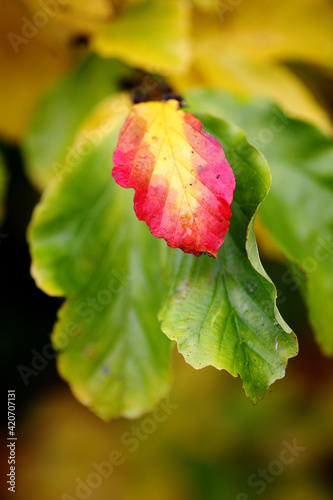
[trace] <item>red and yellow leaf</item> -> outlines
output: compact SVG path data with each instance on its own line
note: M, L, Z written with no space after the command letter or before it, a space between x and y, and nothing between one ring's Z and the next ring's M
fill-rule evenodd
M235 184L235 179L231 168L217 139L202 130L202 123L190 113L179 109L179 102L174 99L162 102L146 102L134 105L120 132L117 146L113 158L114 167L112 173L113 177L120 186L135 189L134 208L138 219L146 221L150 230L154 236L164 238L169 246L197 256L207 253L215 257L229 228L230 210Z

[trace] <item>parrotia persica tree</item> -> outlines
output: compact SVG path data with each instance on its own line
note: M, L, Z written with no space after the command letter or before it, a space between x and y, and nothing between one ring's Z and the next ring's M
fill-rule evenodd
M20 136L28 178L43 194L27 230L32 260L32 274L38 286L49 295L65 297L52 334L61 376L67 380L77 398L105 420L117 416L136 417L152 409L170 388L172 340L187 362L197 369L210 365L242 378L246 395L256 404L270 385L285 374L287 361L298 352L297 338L282 318L276 306L277 290L261 264L253 226L257 215L289 264L303 295L316 339L325 355L333 355L333 145L328 117L299 79L282 63L291 60L328 67L332 49L327 43L332 19L332 5L324 0L284 1L268 5L262 0L240 3L169 0L82 3L79 17L76 2L45 2L44 8L34 0L25 1L31 16L25 18L36 27L42 8L51 33L60 33L59 38L84 46L84 54L70 72L48 90L37 104L29 128ZM31 40L19 31L7 36L14 52L28 51ZM0 171L0 193L2 197L7 176L3 165Z

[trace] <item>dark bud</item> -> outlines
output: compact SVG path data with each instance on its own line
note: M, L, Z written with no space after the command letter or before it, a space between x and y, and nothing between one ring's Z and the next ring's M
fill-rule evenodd
M90 40L90 39L89 35L81 34L79 34L70 40L70 47L77 48L75 47L82 48L86 48L89 46Z
M174 99L178 101L180 105L180 107L184 107L187 106L181 95L173 92L168 92L170 93L167 93L162 96L162 100L165 101L172 99Z

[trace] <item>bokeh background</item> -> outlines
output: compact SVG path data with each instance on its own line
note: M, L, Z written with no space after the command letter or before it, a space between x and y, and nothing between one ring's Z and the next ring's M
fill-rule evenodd
M275 3L262 0L221 2L198 0L178 3L186 13L180 22L184 40L174 49L175 59L159 59L148 49L139 56L120 40L112 49L100 34L105 23L118 23L130 2L100 0L63 2L67 7L57 14L15 53L7 33L21 33L23 17L31 20L41 5L33 0L2 0L0 7L0 145L7 169L8 184L3 206L0 246L1 264L1 361L6 373L1 379L5 403L7 389L16 388L17 422L17 491L14 498L21 500L76 498L77 477L85 483L94 469L93 463L107 460L112 451L119 450L125 461L85 497L93 500L124 499L197 500L244 499L327 500L333 498L333 370L331 360L323 356L314 340L302 298L292 283L288 284L281 278L287 266L263 229L259 227L257 232L264 265L280 292L279 310L299 337L300 354L289 361L285 378L275 383L260 404L254 407L245 397L240 380L211 368L195 371L173 350L174 378L169 402L175 407L165 421L156 423L151 433L144 432L135 451L121 441L125 433L133 434L133 426L149 429L146 416L137 420L118 419L106 424L76 401L65 382L57 375L55 359L50 359L29 377L27 386L18 372L18 365L29 367L36 352L40 354L47 343L62 299L49 297L37 289L30 275L30 259L25 233L33 210L40 197L42 187L28 179L21 147L37 104L45 91L84 59L92 48L99 53L117 57L127 64L148 72L159 65L169 84L180 93L193 86L215 86L241 94L258 94L274 99L290 114L306 119L332 135L333 104L332 83L332 2L324 0L292 0ZM267 483L263 492L248 483L250 477L261 469L271 468L288 442L291 446L294 441L305 449ZM62 109L64 122L71 109ZM6 420L5 415L1 424L5 438ZM2 459L6 460L7 450L1 446Z

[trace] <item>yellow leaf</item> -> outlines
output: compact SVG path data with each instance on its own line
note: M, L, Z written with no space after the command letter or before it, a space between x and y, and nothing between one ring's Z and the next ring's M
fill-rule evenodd
M114 8L109 0L77 0L67 0L63 1L59 0L44 0L44 2L39 0L23 0L24 4L29 8L32 18L37 15L36 19L45 13L47 17L47 31L52 30L58 30L62 26L67 28L67 39L71 35L90 35L100 28L103 23L110 20L114 13Z
M300 118L311 121L327 131L333 130L328 115L301 81L283 64L283 60L296 60L325 65L331 64L333 57L333 44L329 43L333 21L333 5L327 0L317 0L269 2L262 0L256 0L251 2L242 2L234 6L229 2L215 1L216 9L214 13L196 13L193 20L194 46L193 64L188 73L179 77L171 75L170 79L179 91L200 85L224 88L240 94L262 95L277 101L288 112Z
M318 103L302 82L287 68L280 64L272 62L263 63L235 57L231 58L229 54L212 57L210 51L198 54L196 62L202 73L206 85L222 87L240 94L264 96L275 101L283 107L286 113L311 122L327 131L331 130L331 125L329 115Z
M186 2L179 0L148 0L128 7L121 15L111 22L97 34L93 42L93 47L96 52L105 57L119 57L131 65L140 67L154 73L176 72L186 70L190 57L190 52L188 32L189 28L189 9Z
M205 11L212 12L216 13L217 11L218 5L218 1L216 0L192 0L192 4L200 10Z
M34 18L31 14L21 3L10 0L0 0L0 32L4 42L0 46L0 135L8 140L15 141L20 140L26 131L33 110L40 96L53 81L68 70L77 59L77 54L68 50L67 40L53 38L48 34L47 27L39 28L34 22Z
M241 1L229 11L223 7L229 2L216 1L217 22L212 25L201 26L200 34L203 40L207 36L217 36L226 50L238 54L247 54L252 60L299 60L311 62L318 64L332 64L333 46L330 42L332 38L333 14L332 2L328 0L283 0L268 2L264 0L252 0L251 2Z

